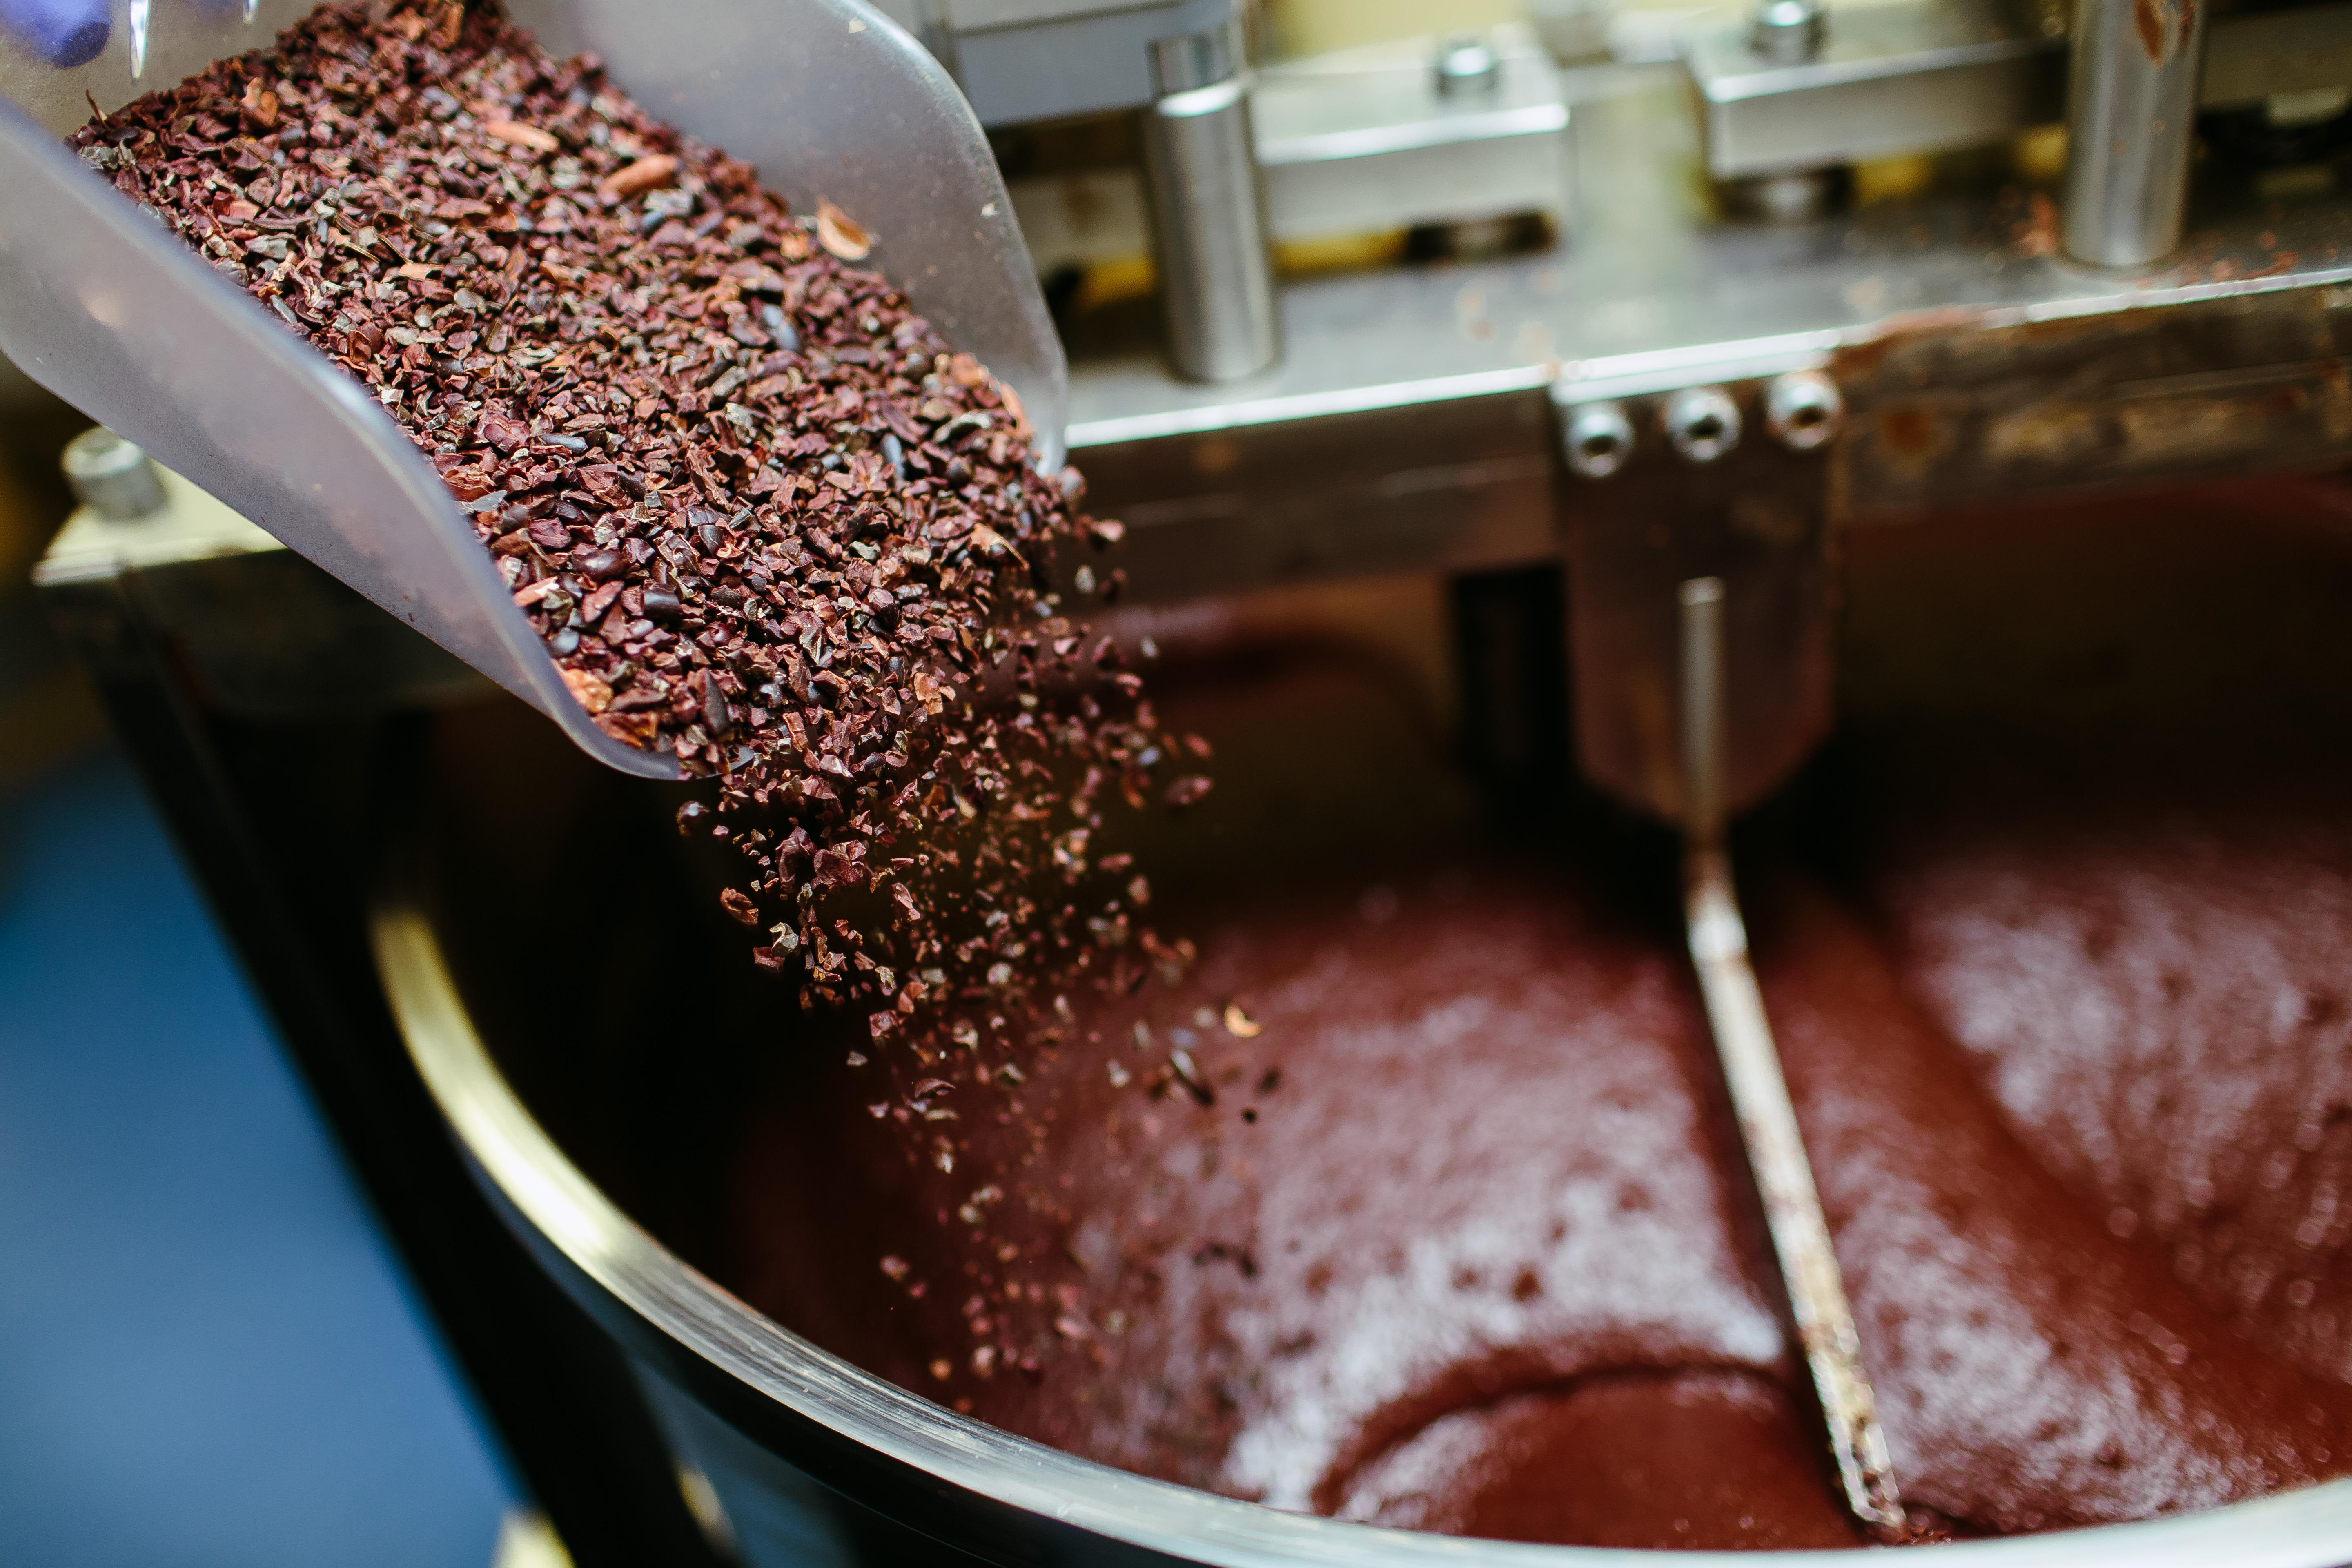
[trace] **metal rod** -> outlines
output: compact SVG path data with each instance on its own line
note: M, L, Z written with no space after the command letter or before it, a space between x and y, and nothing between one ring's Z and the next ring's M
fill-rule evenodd
M1681 584L1681 682L1685 825L1685 914L1689 945L1714 1039L1849 1510L1885 1539L1899 1539L1906 1524L1853 1317L1754 972L1724 837L1726 731L1723 582L1703 577Z
M2068 108L2068 154L2063 194L2063 238L2068 254L2092 264L2127 267L2146 265L2173 252L2181 241L2209 5L2194 0L2079 0L2073 38Z
M1153 46L1151 60L1157 97L1142 116L1147 184L1171 359L1180 375L1214 383L1254 374L1274 363L1280 349L1268 238L1250 121L1249 82L1237 23L1203 34L1160 40Z

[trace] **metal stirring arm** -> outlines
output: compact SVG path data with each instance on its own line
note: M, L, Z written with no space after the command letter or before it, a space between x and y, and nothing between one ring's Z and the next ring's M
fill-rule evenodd
M1724 591L1719 578L1686 581L1681 587L1681 687L1685 790L1685 906L1688 942L1713 1037L1848 1507L1885 1540L1900 1536L1906 1524L1849 1303L1753 969L1724 837Z
M671 778L676 760L632 749L596 728L573 699L446 486L368 389L336 368L60 144L95 105L109 109L250 49L312 8L312 0L263 0L256 10L160 7L136 41L145 79L132 75L133 40L115 33L96 54L38 48L0 3L0 348L29 375L551 717L583 751L620 771ZM826 195L877 237L869 264L898 284L949 340L973 353L1020 395L1044 464L1062 463L1067 370L991 150L955 82L920 44L861 0L514 0L509 12L557 56L594 50L617 83L656 115L750 163L803 214Z

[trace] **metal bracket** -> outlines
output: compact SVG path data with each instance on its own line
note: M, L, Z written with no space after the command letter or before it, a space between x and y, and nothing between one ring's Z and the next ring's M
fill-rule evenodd
M1638 809L1673 822L1687 814L1677 701L1681 629L1676 608L1679 584L1697 577L1722 579L1727 587L1723 637L1738 692L1721 773L1728 811L1758 801L1787 778L1831 728L1833 676L1830 621L1828 449L1843 421L1843 396L1816 363L1756 374L1634 389L1625 379L1558 381L1551 392L1570 470L1585 478L1563 488L1564 531L1570 570L1570 630L1578 754L1582 772L1593 784ZM1630 434L1613 467L1596 473L1591 443L1610 429Z

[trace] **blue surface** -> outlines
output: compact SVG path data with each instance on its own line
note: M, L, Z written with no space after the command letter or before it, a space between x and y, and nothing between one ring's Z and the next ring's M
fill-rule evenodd
M110 755L85 762L0 801L0 1563L8 1568L488 1568L509 1486L405 1288L156 819L123 763Z

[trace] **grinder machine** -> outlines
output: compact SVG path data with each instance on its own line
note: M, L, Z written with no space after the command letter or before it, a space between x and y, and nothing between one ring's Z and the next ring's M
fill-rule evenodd
M874 259L1012 384L1128 531L1118 561L1136 601L1164 612L1320 582L1409 576L1449 581L1457 721L1478 771L1505 794L1550 789L1569 764L1622 805L1685 830L1692 950L1848 1499L1862 1519L1900 1523L1883 1443L1744 949L1722 824L1788 782L1834 725L1839 539L1964 506L2340 466L2352 443L2337 313L2352 297L2352 208L2334 163L2352 130L2352 6L1766 0L1750 13L1532 6L1526 21L1461 34L1431 5L1427 36L1284 57L1280 13L1224 0L826 0L769 7L710 0L650 18L617 4L515 5L552 47L596 48L619 81L688 130L748 155L797 203L835 199L882 237ZM82 116L260 42L303 5L0 4L0 349L119 432L78 443L68 468L86 501L39 576L516 1462L578 1562L950 1560L1424 1561L1415 1544L1137 1480L961 1421L815 1350L713 1287L623 1214L532 1120L468 1023L425 919L371 870L400 855L436 714L520 696L605 763L667 774L584 722L391 422L54 146ZM2352 1506L2326 1486L2263 1516L2278 1562L2333 1563L2352 1552ZM2137 1528L2151 1562L2248 1529L2218 1516Z

